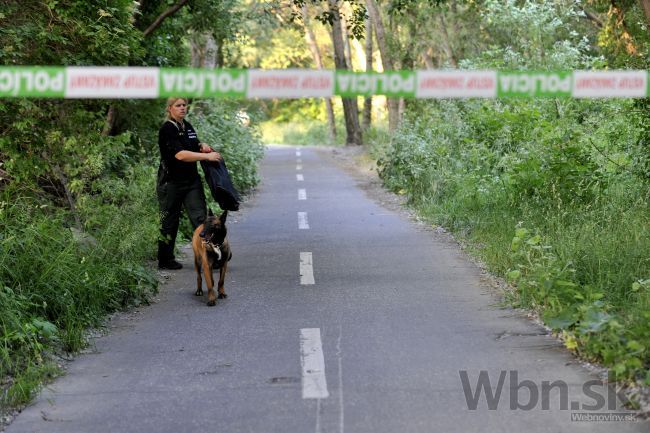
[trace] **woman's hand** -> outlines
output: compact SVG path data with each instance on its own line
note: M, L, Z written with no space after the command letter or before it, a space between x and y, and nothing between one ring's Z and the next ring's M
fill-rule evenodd
M223 159L220 154L219 152L213 151L206 155L208 161L220 161Z
M199 145L201 154L202 153L209 153L213 152L213 150L208 144L204 143L200 143Z

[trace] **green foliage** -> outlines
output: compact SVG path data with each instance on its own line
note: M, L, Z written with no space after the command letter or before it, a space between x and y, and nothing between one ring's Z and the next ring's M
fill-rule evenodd
M344 145L345 138L342 133L345 131L342 121L338 121L337 128L338 133L335 141L332 140L328 124L322 121L306 120L297 120L279 123L276 121L268 121L261 124L260 127L264 143L269 144L311 145L336 145L340 146Z
M2 16L0 18L0 45L3 49L0 53L0 63L19 65L27 64L62 65L126 65L129 58L140 54L139 35L132 25L134 9L134 3L129 0L108 0L99 7L92 2L67 0L29 1L6 0L3 4Z
M165 110L162 101L125 100L121 101L9 99L0 101L0 175L0 385L0 402L3 406L28 403L42 382L56 373L48 355L57 351L76 351L85 345L85 328L98 325L106 313L147 301L158 285L150 266L158 235L158 210L155 195L156 166L158 159L157 131ZM210 34L222 45L234 36L241 14L233 9L235 1L194 0L168 18L147 38L142 32L169 6L169 2L114 0L95 2L72 0L20 1L3 1L0 16L0 63L7 65L112 65L187 66L189 62L189 40L192 35ZM262 151L253 129L243 128L235 118L236 108L232 103L208 104L199 128L202 137L217 144L227 160L236 185L245 192L257 183L256 164ZM107 122L109 110L117 115L114 125Z
M524 306L536 308L542 311L544 320L551 328L560 331L567 347L578 351L586 358L603 362L611 368L618 378L634 377L650 366L650 357L646 348L650 340L650 331L643 324L650 316L648 308L648 280L636 280L631 287L631 296L627 299L625 311L621 312L610 302L606 293L586 285L580 285L575 277L576 272L571 263L563 263L552 252L553 248L545 243L540 235L534 235L524 228L518 228L512 241L511 254L516 267L506 275L517 287L517 302Z
M650 248L650 229L648 184L639 162L638 140L642 133L632 101L456 101L420 102L395 136L380 163L380 173L389 189L409 195L410 202L435 223L444 225L484 246L477 253L496 271L508 276L517 288L516 304L540 310L549 325L565 331L567 344L589 359L597 359L616 369L620 377L635 377L650 363L647 352L631 355L626 343L633 340L646 348L650 342L644 322L648 306L647 293L637 281L649 278L650 266L646 251ZM513 241L511 228L521 221L537 230L518 229ZM626 328L623 334L617 327L617 323Z
M311 55L306 47L301 43L304 37L301 31L289 28L285 28L274 33L269 42L269 54L261 60L260 67L264 69L309 68L312 63Z
M580 22L580 1L527 1L523 2L512 0L501 1L489 0L484 3L481 13L485 31L489 34L490 49L484 53L484 61L499 67L517 69L521 68L570 69L591 66L595 60L590 54L591 50L588 38L581 35L583 26Z
M243 120L240 116L245 114L238 109L236 101L223 101L205 100L195 104L195 111L192 119L201 140L207 143L222 154L226 162L234 184L238 191L245 193L253 188L259 181L256 168L259 161L263 156L263 147L256 131L251 127L244 125Z
M40 381L52 373L52 367L44 354L53 350L77 351L86 344L82 331L88 326L98 325L102 316L109 311L145 302L156 289L158 280L143 266L145 261L153 258L152 246L157 238L156 205L152 192L155 175L153 169L137 168L120 180L113 181L108 189L79 201L79 210L86 222L86 231L65 228L69 215L51 203L23 195L18 199L15 191L5 189L0 204L0 278L4 285L0 293L0 361L0 377L13 376L12 386L3 399L8 404L24 403L30 398Z
M512 100L417 101L408 105L409 111L403 125L382 152L379 162L381 176L388 187L405 195L431 223L444 225L471 241L470 250L479 256L496 272L507 277L516 288L510 299L514 304L537 310L548 325L562 334L566 345L588 359L604 363L622 378L645 380L650 364L650 347L648 278L650 274L650 199L648 177L648 109L646 100ZM529 68L571 68L599 66L612 56L602 57L588 41L596 41L595 34L584 37L575 2L486 2L479 11L485 19L480 41L490 49L461 63L466 67Z

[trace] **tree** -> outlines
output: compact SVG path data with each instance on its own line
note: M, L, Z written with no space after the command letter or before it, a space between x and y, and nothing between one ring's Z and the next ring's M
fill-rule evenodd
M329 11L331 18L332 32L331 34L333 43L335 64L337 69L344 70L348 70L345 58L345 51L338 0L328 0ZM358 114L358 107L356 98L342 98L346 129L347 134L346 139L346 145L362 145L362 135L359 123Z
M395 70L394 63L391 53L389 51L386 39L386 34L379 8L375 0L366 0L366 7L375 33L384 71L385 70ZM387 98L389 125L389 131L393 132L399 127L399 100L394 98Z
M373 35L371 22L368 16L365 21L365 28L366 32L365 43L366 72L372 72L373 54ZM365 133L369 128L372 120L372 96L368 96L364 98L364 105L362 119L362 129Z
M639 0L639 3L643 11L647 24L650 25L650 0Z
M305 32L305 37L315 62L317 69L323 69L323 64L321 55L311 24L309 16L307 4L306 3L302 6L301 11ZM334 142L337 135L334 112L331 98L327 97L325 100L328 122L330 138Z

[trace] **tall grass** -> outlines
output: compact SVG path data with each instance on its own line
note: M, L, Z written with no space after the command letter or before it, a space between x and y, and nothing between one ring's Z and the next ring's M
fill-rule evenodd
M0 257L0 377L10 377L10 385L1 396L3 404L12 405L28 402L43 378L55 371L44 353L54 351L77 351L85 345L84 330L89 326L98 325L104 314L126 306L145 302L157 287L157 278L144 264L151 259L157 235L156 206L153 192L155 176L154 169L140 166L123 179L115 179L103 193L80 200L78 208L86 216L84 232L70 227L71 217L69 213L28 195L5 190L0 205L0 240L2 253ZM128 191L128 199L121 195Z

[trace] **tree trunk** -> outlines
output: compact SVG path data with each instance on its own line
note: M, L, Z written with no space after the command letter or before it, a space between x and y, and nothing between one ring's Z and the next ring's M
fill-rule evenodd
M434 61L433 59L432 52L431 54L432 50L431 48L427 48L427 49L422 51L422 58L425 64L426 69L435 69Z
M461 30L460 21L458 18L457 0L451 0L450 8L451 10L451 16L453 19L453 34L456 39L461 38ZM456 48L455 52L456 60L464 58L464 52L463 45L461 42Z
M388 50L385 35L385 31L378 6L375 0L366 0L366 7L372 23L375 33L384 71L390 70L394 70L394 64ZM399 127L399 103L397 99L393 98L387 98L389 125L389 131L393 132Z
M650 25L650 0L639 0L639 3L644 13L647 24Z
M302 7L302 13L305 30L305 37L310 50L314 59L317 69L323 69L322 57L312 28L310 22L308 13L307 4L305 3ZM335 117L331 98L327 97L325 100L329 129L329 134L333 144L335 142L337 134L336 128Z
M633 38L629 32L625 20L625 13L622 7L614 0L612 0L610 8L608 12L608 16L614 16L616 20L616 26L620 28L621 33L620 37L625 47L626 53L631 56L635 56L638 55L638 50L635 43Z
M352 61L351 49L349 36L347 28L348 28L347 23L344 16L340 14L341 23L342 35L344 46L344 52L346 65L348 70L353 70Z
M83 231L83 225L79 214L76 208L76 202L74 196L69 188L68 180L63 171L58 163L53 162L48 153L45 150L42 154L43 159L47 161L57 179L61 185L63 189L70 208L71 213L74 218L75 222L75 226L79 231Z
M439 19L443 37L444 47L445 51L450 62L454 68L458 69L458 64L457 59L453 51L447 29L447 25L445 21L443 12L441 10L439 13Z
M201 40L201 35L193 33L190 38L190 66L196 68L200 67L203 63L205 54L203 44Z
M204 51L205 55L202 67L212 69L216 67L217 63L218 51L218 47L212 35L206 32L205 37L205 44Z
M111 104L108 109L104 126L101 135L105 136L109 136L113 135L115 127L117 116L115 105Z
M366 68L366 72L372 72L372 56L373 52L372 33L372 27L370 19L366 17L365 23L366 35L365 46ZM362 119L362 129L365 133L369 128L372 120L372 96L367 96L364 100L364 105Z
M328 0L329 10L333 17L332 28L332 37L334 49L334 57L336 69L347 70L344 49L343 35L340 17L338 0ZM358 107L356 98L342 98L347 135L346 140L346 145L362 145L362 136L358 116Z
M218 52L218 48L213 37L210 33L205 33L203 34L193 34L190 39L191 59L191 66L198 68L208 68L212 69L216 67Z

